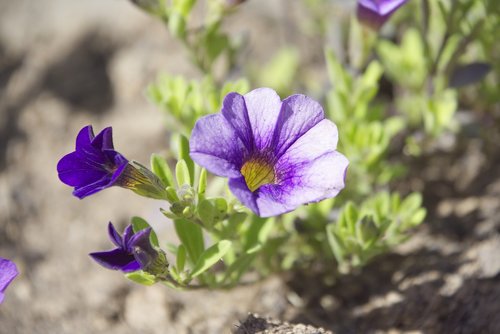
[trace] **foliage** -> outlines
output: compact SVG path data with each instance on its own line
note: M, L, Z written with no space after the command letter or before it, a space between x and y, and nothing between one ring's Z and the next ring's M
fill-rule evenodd
M177 289L228 288L277 272L294 268L308 268L313 261L334 274L348 272L410 238L412 230L424 221L426 213L420 193L400 194L394 188L395 181L404 179L409 157L403 157L403 152L419 156L434 141L447 132L456 131L458 126L455 117L462 93L459 89L475 87L474 94L485 97L486 103L498 102L498 62L493 61L499 50L493 36L500 26L499 9L494 0L469 0L409 1L381 30L373 31L351 18L334 24L330 22L332 8L326 0L303 1L308 36L315 35L323 39L328 85L313 84L300 66L304 64L300 48L287 44L277 51L266 65L258 67L250 62L238 64L242 39L222 30L225 18L244 8L216 0L205 2L203 23L194 22L192 13L201 3L195 0L134 0L136 4L163 21L171 35L181 41L189 52L193 64L202 73L202 78L189 80L181 75L163 74L148 89L148 97L165 113L167 126L172 133L176 156L152 154L151 170L164 185L166 205L161 211L174 225L180 243L168 245L170 263L167 275L156 275L143 271L126 274L127 278L144 285L160 282ZM258 85L270 86L286 96L297 87L319 87L327 117L336 123L340 133L339 150L351 160L345 189L339 197L303 207L291 213L266 219L255 216L230 195L224 182L193 163L189 155L188 138L195 123L200 117L220 111L222 98L231 91L243 93ZM341 29L343 52L328 43L329 30ZM238 65L247 76L232 81L231 71ZM150 226L136 216L133 220L134 231ZM224 62L224 71L215 73L215 63ZM154 232L150 237L153 245L162 246Z

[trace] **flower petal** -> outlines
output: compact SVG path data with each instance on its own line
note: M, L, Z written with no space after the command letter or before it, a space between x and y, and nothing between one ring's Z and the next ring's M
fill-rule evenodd
M359 0L358 5L366 8L380 15L386 15L394 11L401 6L409 0Z
M254 192L251 192L247 186L244 178L240 178L236 179L230 179L228 184L231 191L240 202L251 210L257 215L261 217L268 217L278 215L295 209L298 206L288 206L287 203L283 203L277 200L281 192L280 188L276 185L264 185ZM274 196L272 192L276 192Z
M127 251L128 253L132 253L129 244L130 244L130 240L133 236L134 235L133 226L132 224L129 224L125 229L123 233L122 244L123 249Z
M131 262L136 262L134 256L125 252L125 251L119 248L118 248L108 251L90 253L89 255L98 263L104 267L109 269L116 270L122 270L125 268L129 268L134 264Z
M129 246L132 250L132 252L137 262L140 264L141 268L146 268L150 266L155 260L158 256L158 252L152 247L150 240L150 234L152 229L150 227L143 230L137 232L130 240Z
M325 154L308 163L298 163L289 167L288 175L280 184L282 192L278 200L281 202L285 202L291 205L298 205L306 203L315 202L336 196L345 186L345 180L346 170L349 162L346 157L338 152L334 151Z
M121 271L125 273L137 271L142 269L140 263L136 261L132 261L127 265L122 268Z
M230 93L224 98L223 105L221 112L224 117L229 123L233 128L234 131L242 141L248 151L253 150L254 146L254 141L253 136L252 129L248 115L244 97L238 93L232 92L234 93Z
M312 99L304 95L299 94L288 97L283 101L273 137L273 147L276 157L279 158L295 141L317 124L324 119L324 111L320 104Z
M112 135L112 127L108 127L104 129L91 141L91 145L96 148L100 150L114 150Z
M101 179L93 183L79 187L75 187L74 192L73 190L73 195L81 199L96 193L113 185L111 182L111 178L108 174Z
M293 144L280 156L275 167L278 180L286 177L282 174L287 173L287 168L298 163L307 163L320 156L326 153L335 151L338 143L338 133L336 125L332 122L330 120L324 119L311 128L299 138L295 140Z
M278 184L265 184L253 193L247 188L244 178L229 179L229 187L233 194L246 206L261 217L273 216L294 210L300 205L335 196L344 186L345 171L348 163L347 159L341 154L335 151L338 139L338 133L335 124L328 120L323 119L295 141L277 161L275 168Z
M201 117L196 123L190 139L190 156L197 164L205 168L210 172L216 175L227 177L237 177L241 176L240 171L241 165L243 164L244 156L248 154L247 150L244 144L234 131L234 129L220 113Z
M255 214L260 215L260 213L256 202L256 198L255 194L251 192L247 186L244 177L229 179L228 184L231 191L240 202L245 206L251 209Z
M108 225L108 234L110 239L117 247L122 248L123 248L122 238L120 234L117 232L115 228L111 222L109 222Z
M66 155L58 162L57 169L60 180L64 183L70 186L79 187L91 183L93 183L103 178L108 173L102 168L97 168L89 163L87 159L81 157L80 152L73 152Z
M93 127L90 125L83 127L79 132L76 138L76 150L79 150L85 147L87 147L91 145L91 141L93 140L95 136L93 131Z
M329 152L309 163L298 166L285 182L278 184L270 184L262 186L256 193L255 201L258 207L257 211L260 217L269 217L285 213L291 211L304 204L320 201L324 199L336 196L344 186L345 173L348 163L347 159L341 154L337 152Z
M9 259L0 258L0 303L3 301L4 297L4 293L7 288L9 285L15 278L18 274L18 272L16 264L12 261L8 260Z
M121 186L119 179L122 174L124 175L125 181L128 179L124 172L125 172L128 165L128 161L124 160L126 161L122 164L121 165L117 165L117 168L111 176L110 178L110 182L109 186L111 186L117 184Z
M249 123L252 130L255 147L258 150L262 150L270 145L272 140L274 131L281 108L281 99L275 91L269 88L258 88L244 95L245 104Z

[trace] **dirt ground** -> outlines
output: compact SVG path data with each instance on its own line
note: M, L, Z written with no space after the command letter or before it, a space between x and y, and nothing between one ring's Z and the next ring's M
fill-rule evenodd
M431 157L417 161L414 188L424 191L429 217L411 241L391 253L377 259L362 271L341 277L331 288L318 283L322 279L313 272L270 278L258 285L226 291L175 292L162 286L142 287L128 282L118 273L99 268L87 257L88 252L109 248L106 227L108 220L125 227L131 216L141 215L151 222L164 241L172 235L171 227L158 212L161 203L143 199L121 189L111 189L81 201L71 196L71 189L58 181L56 170L57 159L73 150L75 133L84 125L93 124L96 130L113 125L115 145L126 157L147 163L150 154L167 149L168 139L161 113L144 98L144 89L161 71L193 77L197 75L187 61L185 51L166 33L163 26L123 0L71 0L19 1L0 0L0 256L13 259L22 273L10 287L0 310L0 334L126 333L254 333L266 326L252 326L243 321L249 312L297 323L321 327L336 333L500 333L500 144L486 144L478 134L480 119L465 117L469 131ZM239 22L236 30L260 31L281 18L279 0L264 11L265 0L253 0L234 21ZM498 130L490 126L491 143L500 143ZM247 25L255 16L264 12L260 26Z

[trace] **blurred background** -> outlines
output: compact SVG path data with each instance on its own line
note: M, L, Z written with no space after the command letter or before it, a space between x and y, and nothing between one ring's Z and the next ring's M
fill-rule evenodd
M445 141L446 152L415 161L419 190L424 191L431 222L421 227L411 242L376 260L362 271L345 276L333 287L317 287L314 275L301 274L270 278L261 283L224 292L177 292L162 286L143 287L127 281L119 273L99 268L86 254L110 248L106 228L108 220L123 228L134 214L147 218L165 241L173 234L158 211L161 203L141 198L128 191L113 188L81 201L70 195L72 190L57 179L56 165L61 156L73 150L75 136L80 128L91 123L96 132L113 125L115 147L128 158L147 163L152 152L162 152L168 148L168 135L162 114L145 98L144 89L162 72L196 78L201 76L187 59L186 51L168 33L162 24L124 0L16 0L0 0L0 256L16 261L21 274L12 284L0 309L0 333L230 333L250 311L285 320L308 323L332 329L340 333L418 331L429 333L473 333L500 332L500 325L494 321L500 313L500 203L499 147L471 138L452 147ZM226 29L246 35L252 60L257 65L268 60L273 51L292 43L301 50L301 56L320 87L326 77L322 49L314 48L322 43L300 33L291 23L302 15L300 4L287 0L251 0L228 20ZM460 117L474 132L475 116L464 109ZM353 9L353 0L338 4L338 15ZM336 44L336 36L329 36L331 43Z

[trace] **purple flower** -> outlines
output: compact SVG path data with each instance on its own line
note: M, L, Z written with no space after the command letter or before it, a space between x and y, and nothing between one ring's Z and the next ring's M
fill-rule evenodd
M1 258L0 259L0 303L2 303L4 298L5 292L5 291L9 285L15 278L18 274L18 271L16 266L15 263L7 259Z
M154 261L158 257L158 252L154 249L150 243L150 239L151 227L141 230L134 234L132 225L127 226L122 237L116 230L111 222L108 225L108 233L111 240L117 247L108 251L96 252L89 254L93 259L101 265L109 269L116 270L120 270L123 272L131 272L142 269L146 270Z
M336 196L343 187L348 160L336 150L338 135L336 125L325 118L323 110L319 103L303 95L293 95L282 101L274 90L267 88L259 88L243 96L237 93L230 93L225 97L221 113L205 116L197 121L190 140L191 156L194 161L214 174L229 178L229 186L233 194L244 204L259 216L267 217L291 211L303 204L317 201Z
M407 2L407 0L358 0L357 11L357 16L360 22L374 29L379 29L389 18L396 10Z
M80 199L98 192L116 184L128 165L128 160L122 155L114 150L112 136L112 128L110 127L104 129L95 137L92 126L89 125L81 129L76 139L76 150L64 156L58 163L57 168L60 180L67 185L74 187L73 194Z

